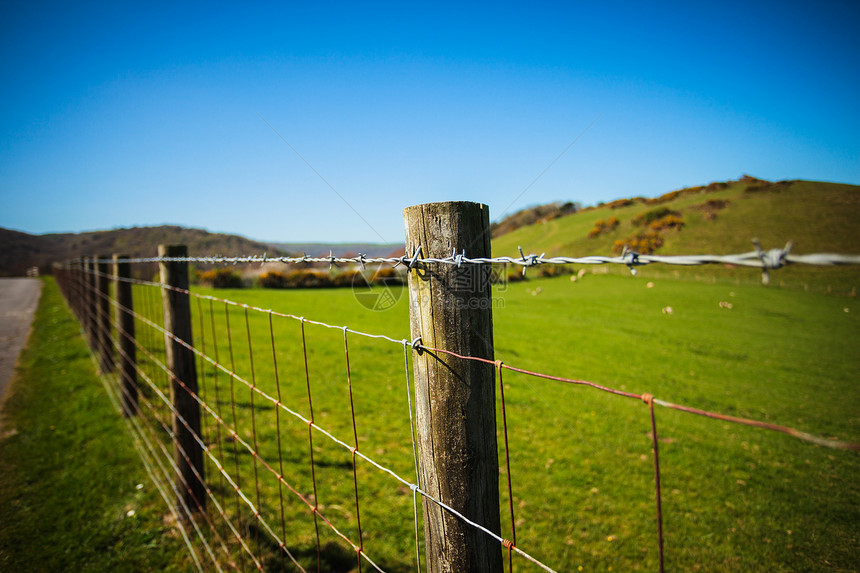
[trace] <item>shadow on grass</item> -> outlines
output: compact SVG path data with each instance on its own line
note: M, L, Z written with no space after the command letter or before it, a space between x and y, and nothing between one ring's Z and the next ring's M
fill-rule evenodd
M328 542L321 546L318 553L317 547L289 548L290 554L308 571L321 571L331 573L348 573L359 569L358 559L362 559L361 570L373 570L364 558L360 558L356 552L340 544L333 542ZM293 571L297 569L285 552L281 553L279 547L272 540L267 540L273 555L263 561L264 569L268 571ZM414 566L407 563L395 563L373 560L385 572L400 573L406 573L414 570Z

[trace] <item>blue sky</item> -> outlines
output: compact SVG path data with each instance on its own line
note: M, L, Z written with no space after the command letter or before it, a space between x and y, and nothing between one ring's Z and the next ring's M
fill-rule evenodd
M682 187L751 175L772 180L796 178L860 184L860 2L666 2L426 3L200 4L48 3L3 2L0 15L0 226L35 234L172 223L273 241L403 241L402 208L417 203L465 199L489 204L493 220L528 205L565 199L590 204L633 195L653 196Z

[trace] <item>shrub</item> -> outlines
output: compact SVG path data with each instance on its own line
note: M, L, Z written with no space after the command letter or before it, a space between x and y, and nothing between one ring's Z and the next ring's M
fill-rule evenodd
M207 285L216 288L239 288L243 287L242 276L231 267L208 270L210 271L199 272L199 280L200 284Z
M654 205L659 204L671 201L681 196L686 191L683 189L667 193L656 198L647 200L645 204Z
M283 273L275 271L266 271L259 276L257 282L261 288L269 288L278 289L287 288L288 286L287 278Z
M613 210L619 208L626 207L634 204L635 203L634 199L619 199L606 204L606 206Z
M288 272L285 276L288 286L294 288L321 288L334 286L334 282L332 276L329 272L315 269L299 269Z
M681 214L666 207L659 207L659 208L648 210L634 217L631 221L634 226L638 226L649 225L653 222L662 219L669 215L673 215L679 217Z
M620 223L617 217L612 216L607 220L600 219L595 222L595 226L588 232L588 238L594 238L604 233L610 232L616 229Z
M335 274L327 270L302 268L292 270L286 273L274 271L268 271L261 274L258 279L258 285L263 288L318 288L341 287L364 286L368 285L368 281L364 278L362 271L351 269ZM400 276L395 270L394 275Z
M726 189L729 187L730 183L726 182L713 182L705 186L704 191L708 193L714 192Z
M731 203L727 200L715 199L709 199L703 204L696 207L703 210L719 210L726 207Z
M670 214L652 222L649 225L650 230L659 231L666 229L670 229L674 228L679 229L685 225L682 220L678 215Z
M765 181L753 182L745 189L744 193L765 192L780 192L789 188L794 182L790 180L782 180L784 181L773 182L773 183Z
M404 284L405 276L396 269L392 267L380 267L371 277L370 282L374 284L384 284L389 285Z
M694 208L703 212L705 219L711 221L716 219L716 213L721 210L727 207L731 203L727 200L715 199L708 199L705 203L698 205Z
M614 252L619 254L623 252L625 245L631 250L641 254L651 254L663 245L663 236L657 231L650 230L624 240L616 240L613 247Z
M350 269L337 274L332 277L332 286L339 287L366 286L367 282L360 270Z

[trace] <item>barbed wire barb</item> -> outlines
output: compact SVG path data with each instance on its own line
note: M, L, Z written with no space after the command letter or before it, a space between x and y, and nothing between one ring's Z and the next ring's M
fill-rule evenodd
M398 257L372 257L362 254L352 257L336 257L331 250L329 256L311 257L305 253L300 257L270 257L266 254L260 255L173 257L148 257L120 259L120 263L145 263L178 262L233 265L255 263L309 264L320 263L328 264L330 268L346 264L358 265L364 270L370 265L391 264L395 268L401 265L411 270L420 265L437 264L462 265L513 264L523 266L523 275L529 267L541 265L591 265L614 264L627 266L635 276L637 267L653 264L661 264L681 266L694 266L714 264L759 268L768 276L768 271L794 264L818 266L860 265L860 255L828 253L791 254L792 243L788 242L786 247L765 251L755 239L756 250L744 253L721 255L698 254L690 255L662 255L638 253L625 245L620 255L616 256L589 255L580 257L564 256L546 256L545 252L539 254L525 254L521 246L518 247L519 256L506 256L471 258L464 252L458 252L455 248L450 256L442 258L422 258L422 246L413 246L411 255L405 254ZM96 259L96 262L114 262L106 259Z

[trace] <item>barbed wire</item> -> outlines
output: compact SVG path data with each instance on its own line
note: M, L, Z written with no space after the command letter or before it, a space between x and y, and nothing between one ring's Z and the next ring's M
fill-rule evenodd
M306 255L295 257L259 255L126 258L117 261L126 263L148 263L177 262L224 265L281 263L286 264L329 264L330 268L344 264L357 265L364 269L369 265L390 264L411 269L422 265L435 264L457 265L510 264L523 267L523 273L528 268L543 265L589 265L614 264L627 266L635 273L635 268L655 263L680 266L692 266L720 264L758 268L767 271L795 264L819 266L860 265L860 255L828 253L791 254L792 242L783 247L764 251L757 240L753 240L756 249L745 253L721 255L704 254L682 255L660 255L639 253L625 247L622 253L616 256L604 256L592 255L580 257L566 256L546 256L546 252L539 254L526 254L519 246L519 256L507 256L471 258L454 249L451 255L446 257L421 257L422 248L418 246L413 248L412 254L398 257L369 257L362 254L352 257L339 257L332 254L326 257L311 257ZM114 259L96 259L96 262L113 263Z

